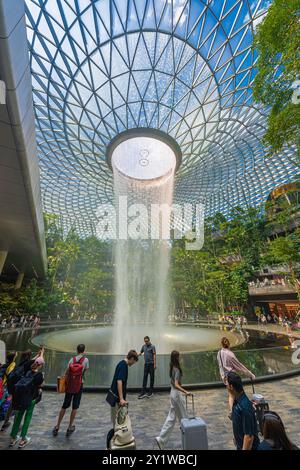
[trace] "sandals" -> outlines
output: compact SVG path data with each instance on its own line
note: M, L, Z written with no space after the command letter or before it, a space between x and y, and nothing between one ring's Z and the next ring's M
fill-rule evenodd
M71 435L75 430L75 425L71 426L73 427L67 429L66 434L67 437Z
M69 426L66 432L66 435L67 437L71 435L75 430L75 425L73 425L70 429ZM55 438L58 435L59 429L57 426L55 426L52 431L52 434Z

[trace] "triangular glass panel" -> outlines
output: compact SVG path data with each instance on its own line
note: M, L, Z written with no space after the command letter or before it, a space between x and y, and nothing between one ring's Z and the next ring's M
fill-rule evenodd
M111 5L111 11L110 15L112 27L112 36L116 36L122 34L124 34L124 27L123 23L120 18L118 10L116 7L114 2L112 0Z
M144 19L143 28L147 28L154 29L156 28L155 9L154 4L155 0L147 0L146 12L145 13Z

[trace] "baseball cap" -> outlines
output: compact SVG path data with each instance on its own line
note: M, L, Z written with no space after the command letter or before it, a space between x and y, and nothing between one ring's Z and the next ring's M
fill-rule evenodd
M43 365L45 364L45 360L41 357L39 357L33 362L38 365Z

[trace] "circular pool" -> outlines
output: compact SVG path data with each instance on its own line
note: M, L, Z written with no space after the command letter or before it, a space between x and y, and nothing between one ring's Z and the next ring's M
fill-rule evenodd
M150 325L146 327L142 326L133 325L129 327L131 336L137 339L137 344L132 344L131 348L139 351L143 342L145 334L149 336L155 345L158 354L169 354L172 350L176 349L183 353L187 353L214 350L220 348L221 338L225 335L222 330L215 328L184 326L172 326L166 325L162 331L158 332ZM48 349L63 352L73 352L77 344L81 343L85 344L87 353L92 354L110 355L116 353L111 348L113 328L109 326L91 326L93 327L76 328L69 328L58 331L45 332L36 336L31 340L34 345L38 346L42 344ZM246 337L237 333L228 331L226 334L232 346L235 347L245 342ZM121 332L126 336L126 328ZM124 354L128 351L123 351Z
M224 336L228 337L237 356L257 377L263 380L284 375L290 375L299 372L299 365L295 364L292 359L294 351L291 347L290 339L285 332L275 328L273 331L253 325L242 331L233 331L227 326L196 324L184 325L166 325L160 335L154 336L150 327L136 325L131 328L136 328L135 334L142 340L131 346L139 351L143 341L144 334L148 334L157 348L157 366L155 378L155 386L159 389L169 388L169 364L170 352L174 349L178 349L182 354L181 359L183 370L183 382L186 387L196 388L217 386L221 385L216 351L220 348L220 339ZM56 384L57 376L63 374L72 355L74 355L77 344L82 343L86 344L86 353L89 359L90 365L85 384L86 388L106 389L110 386L115 366L124 356L112 354L109 349L112 327L102 325L78 325L43 327L38 330L11 331L0 334L0 338L6 342L7 349L20 351L30 348L37 351L39 344L45 344L45 383L49 386ZM132 390L140 388L143 377L143 369L144 361L141 357L137 364L130 368L128 386Z

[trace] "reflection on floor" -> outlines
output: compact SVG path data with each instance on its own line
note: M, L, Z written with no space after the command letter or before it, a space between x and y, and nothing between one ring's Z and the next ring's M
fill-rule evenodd
M66 438L65 433L67 426L67 421L65 421L58 436L53 438L51 432L56 420L57 414L62 403L63 396L52 392L45 392L41 403L36 406L29 434L33 440L26 449L104 449L106 434L110 428L110 413L103 394L89 393L84 394L76 423L76 430L71 437ZM210 449L233 449L231 423L227 417L227 408L223 405L226 401L226 392L225 389L195 392L196 413L207 421L209 445ZM153 439L159 432L167 413L169 404L169 397L167 393L160 393L155 395L150 399L138 400L137 395L129 394L130 412L138 449L153 449ZM285 424L290 437L300 447L300 376L283 381L261 384L257 385L257 391L262 394L268 399L271 409L278 412L281 416ZM180 449L181 441L179 426L177 425L172 436L172 440L169 444L169 449ZM4 433L0 433L0 450L7 449L9 442L9 430ZM246 392L251 392L250 386L246 386Z

